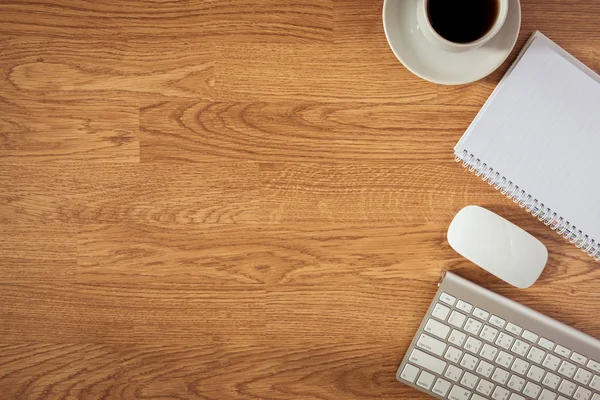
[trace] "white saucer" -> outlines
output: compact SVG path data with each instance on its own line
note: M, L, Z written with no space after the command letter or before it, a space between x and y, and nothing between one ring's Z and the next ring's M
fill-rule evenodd
M389 45L396 56L407 69L416 75L426 80L440 84L453 85L464 84L476 81L490 74L504 62L515 45L519 33L521 20L520 0L510 0L507 18L500 32L488 42L479 48L463 53L450 53L437 48L428 41L420 31L417 21L416 13L418 0L385 0L383 8L383 20L385 32Z

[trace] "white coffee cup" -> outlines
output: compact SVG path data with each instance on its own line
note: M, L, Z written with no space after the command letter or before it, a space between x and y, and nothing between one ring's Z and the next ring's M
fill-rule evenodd
M498 0L498 12L495 22L486 34L477 40L467 43L458 43L450 41L439 35L434 29L430 21L428 14L428 6L429 0L419 0L417 6L417 21L420 30L427 40L440 49L450 52L457 53L464 52L478 48L493 38L501 29L505 21L508 14L509 0ZM445 0L451 2L455 0Z

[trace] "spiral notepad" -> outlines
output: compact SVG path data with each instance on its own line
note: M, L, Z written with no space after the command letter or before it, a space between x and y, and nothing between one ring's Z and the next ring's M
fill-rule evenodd
M600 174L600 76L537 31L532 36L515 62L497 86L454 149L457 161L511 199L595 259L600 261L600 186L595 180Z

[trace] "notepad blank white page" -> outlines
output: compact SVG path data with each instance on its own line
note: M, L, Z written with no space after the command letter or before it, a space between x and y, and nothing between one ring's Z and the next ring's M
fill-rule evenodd
M549 47L544 40L536 39L531 44L512 71L493 95L469 128L455 150L458 155L464 150L476 157L571 223L596 241L600 241L600 187L596 180L600 175L600 83L576 67Z

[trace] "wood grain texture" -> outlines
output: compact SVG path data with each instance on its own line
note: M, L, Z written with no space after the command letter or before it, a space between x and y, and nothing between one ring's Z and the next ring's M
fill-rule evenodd
M0 2L0 398L9 400L184 399L423 399L422 393L395 382L394 373L435 291L440 271L447 269L599 338L598 312L600 268L581 252L454 162L451 150L530 34L539 29L595 70L600 70L600 3L593 0L522 0L523 22L517 46L505 64L487 78L469 85L447 87L424 82L407 71L388 48L381 23L382 1L340 0L276 0L133 1L11 0ZM539 238L549 249L549 262L538 282L526 291L512 288L458 256L446 243L446 229L454 214L467 204L478 204L495 211Z

